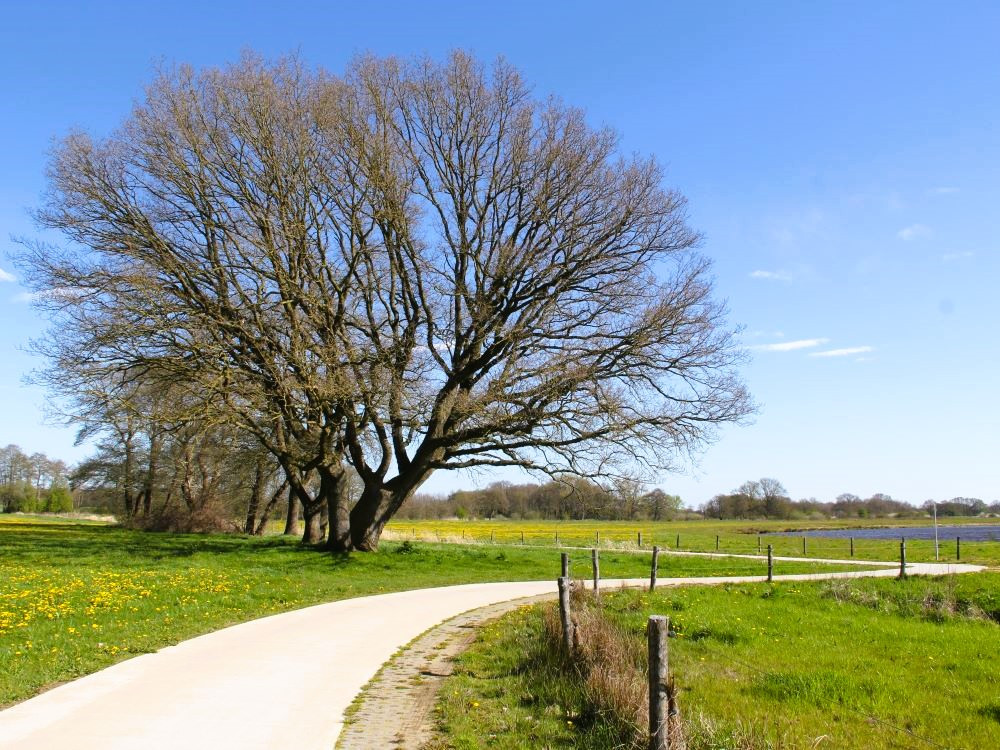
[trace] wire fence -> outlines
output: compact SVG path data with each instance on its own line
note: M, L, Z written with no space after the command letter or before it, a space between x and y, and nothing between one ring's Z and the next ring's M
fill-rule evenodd
M670 531L637 528L583 529L570 524L563 528L541 530L525 529L498 524L494 526L479 524L462 529L462 522L439 524L394 524L386 529L387 538L431 542L555 548L593 548L634 552L649 551L655 545L665 551L707 553L717 552L729 555L763 556L771 544L775 556L823 559L886 561L898 559L899 541L906 540L908 559L912 562L1000 562L1000 540L964 540L960 536L941 540L907 537L904 532L894 539L875 539L862 536L841 536L795 535L783 533L708 533L688 530Z
M670 618L663 615L649 615L647 625L647 663L648 726L649 748L656 750L668 750L685 747L683 723L680 719L679 702L673 672L669 666L669 649L677 646L668 647L668 636L672 639L675 634L670 626ZM587 646L587 633L581 628L573 609L571 591L572 581L568 556L562 555L562 575L558 580L560 621L563 649L572 663ZM950 746L916 732L909 728L844 702L839 702L830 707L851 714L863 720L865 724L916 741L923 746L950 750ZM728 652L726 661L740 667L747 673L765 680L771 676L769 672ZM591 600L600 610L602 601L595 585ZM650 588L655 587L655 557ZM832 729L837 719L831 716L826 725ZM865 742L858 740L855 746L862 747Z

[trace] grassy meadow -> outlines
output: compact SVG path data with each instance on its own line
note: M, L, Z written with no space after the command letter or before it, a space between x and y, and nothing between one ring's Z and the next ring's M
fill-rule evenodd
M49 686L96 670L120 660L241 621L322 602L382 592L471 582L554 579L560 573L559 551L554 548L387 540L378 553L334 556L283 537L248 538L236 535L184 535L132 531L102 524L13 515L0 517L0 706L24 699ZM763 562L731 558L663 557L660 563L660 577L696 575L764 575ZM602 552L602 573L606 578L648 576L649 555L609 550ZM576 549L570 553L576 575L589 574L589 551ZM813 563L780 563L777 573L829 569Z
M557 537L561 545L634 549L641 531L644 549L655 544L665 548L704 552L715 551L717 536L720 551L738 554L757 554L759 534L801 530L931 526L929 520L880 518L800 521L776 520L698 520L662 522L592 521L444 520L400 520L391 522L387 528L388 538L460 542L493 542L501 544L522 544L542 546L554 546ZM850 559L850 540L842 538L807 537L804 554L802 536L761 536L762 549L772 543L776 555L839 559ZM898 560L900 541L856 538L853 557L863 560ZM1000 541L972 542L964 539L961 544L961 561L1000 567ZM907 539L907 558L914 562L933 562L935 558L933 540ZM956 562L955 540L942 541L939 548L940 562ZM947 525L999 524L999 520L986 521L974 518L948 518Z
M849 581L736 585L666 589L660 592L623 591L604 597L602 616L624 644L616 653L633 662L636 682L644 684L645 624L650 613L671 616L670 667L679 687L679 701L690 750L725 748L870 748L874 750L909 747L994 748L1000 735L1000 671L995 666L1000 643L1000 572L935 579L855 579ZM518 610L484 629L444 686L437 707L440 729L433 746L437 749L645 747L635 730L643 707L636 695L612 694L565 666L545 624L547 604Z

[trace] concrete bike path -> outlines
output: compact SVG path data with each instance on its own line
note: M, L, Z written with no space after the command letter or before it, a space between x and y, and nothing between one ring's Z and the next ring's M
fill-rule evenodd
M430 628L463 612L498 602L555 593L555 581L471 584L409 591L337 601L259 619L207 634L121 663L63 685L0 712L0 749L43 750L69 747L75 750L260 749L331 750L342 730L344 711L378 670L396 651ZM875 570L776 576L776 581L896 575L895 567ZM713 584L762 581L760 576L663 578L658 585ZM908 564L910 574L923 575L976 572L979 565ZM602 588L648 584L642 579L602 581Z

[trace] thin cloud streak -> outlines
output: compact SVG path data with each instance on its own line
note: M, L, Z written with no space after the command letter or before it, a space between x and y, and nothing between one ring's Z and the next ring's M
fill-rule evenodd
M829 350L820 352L811 352L808 356L815 357L841 357L867 353L874 351L874 347L870 346L861 346L857 347L853 347Z
M897 237L905 241L910 241L929 236L931 233L931 229L925 225L917 223L904 228L897 233Z
M819 346L828 342L827 338L814 338L812 339L807 339L776 343L753 346L752 349L761 351L784 352L799 350Z
M750 278L766 280L770 280L786 282L792 281L792 275L785 271L754 270L749 274Z
M0 282L16 282L16 277L8 272L1 268L0 269Z

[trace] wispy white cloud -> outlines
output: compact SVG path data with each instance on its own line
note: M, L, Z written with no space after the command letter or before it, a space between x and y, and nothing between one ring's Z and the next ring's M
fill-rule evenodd
M909 241L929 236L932 233L930 228L925 225L917 223L901 229L896 236L905 241Z
M764 270L754 270L749 274L750 278L766 280L772 280L776 281L789 282L793 280L792 274L783 270L774 271Z
M940 255L941 261L948 262L975 257L973 256L976 254L972 251L963 251L959 252L951 252Z
M952 186L940 186L927 191L931 194L936 195L940 195L955 194L959 192L959 188Z
M812 352L808 356L817 357L841 357L868 353L874 351L874 347L870 346L861 346L857 347L853 347L829 350L818 352Z
M0 282L12 282L16 281L16 277L10 273L1 268L0 269Z
M799 340L757 345L750 348L761 351L782 352L792 351L820 346L828 342L827 338L815 338L811 339L803 339Z

